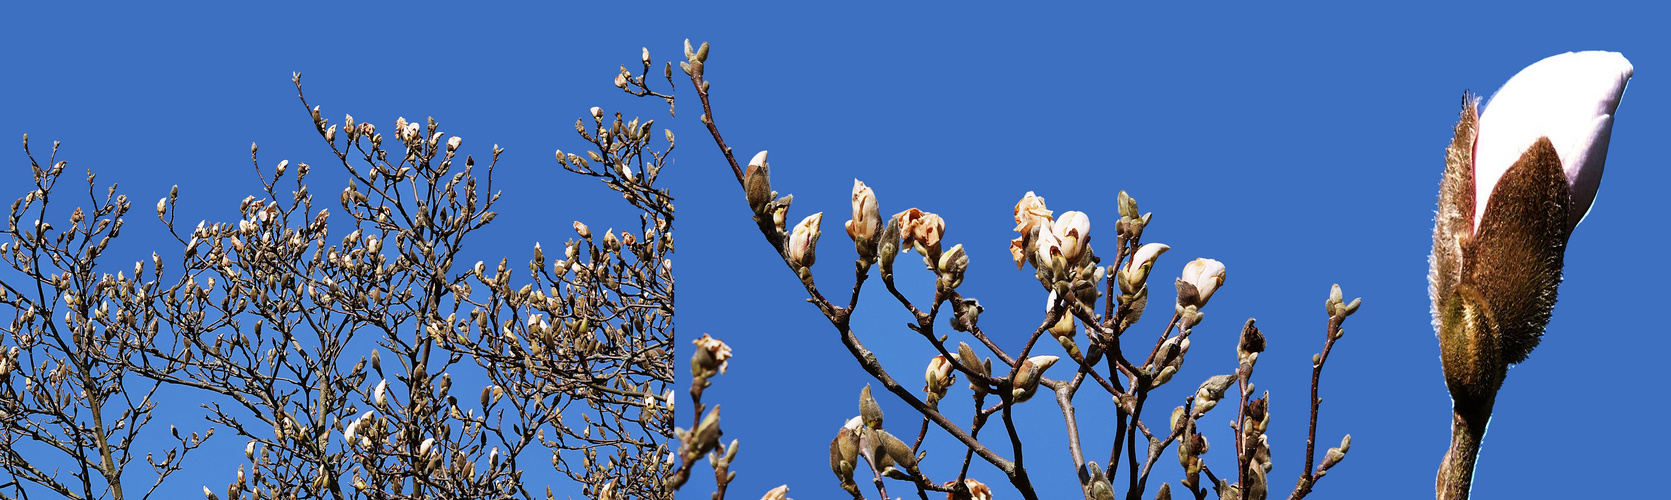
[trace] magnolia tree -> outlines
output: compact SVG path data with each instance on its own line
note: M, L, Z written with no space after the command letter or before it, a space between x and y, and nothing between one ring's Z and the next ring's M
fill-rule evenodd
M1272 419L1268 391L1255 393L1253 375L1266 340L1251 318L1241 326L1238 344L1191 355L1191 334L1203 325L1204 309L1226 283L1226 266L1213 259L1192 260L1176 274L1155 267L1168 245L1141 240L1153 214L1140 212L1136 200L1121 191L1112 229L1098 229L1105 254L1093 249L1091 216L1079 211L1056 212L1030 192L1014 206L1015 239L1008 244L1018 270L1030 266L1047 306L1028 336L989 336L978 319L988 305L959 292L971 263L962 245L944 239L948 220L914 207L884 218L877 193L859 180L853 184L850 218L841 224L856 254L853 285L847 297L826 294L813 265L836 254L822 236L823 212L803 216L789 212L793 199L775 192L765 151L743 166L731 153L714 122L704 70L710 46L692 49L687 41L684 69L703 104L702 121L729 163L759 232L779 255L833 331L830 342L839 342L876 384L852 388L858 395L857 415L830 431L831 484L855 498L892 498L904 489L926 499L927 492L943 492L951 499L991 498L994 481L1006 481L1024 498L1039 498L1025 458L1045 446L1065 446L1086 499L1172 498L1170 479L1178 479L1184 496L1250 499L1303 498L1349 451L1350 435L1325 451L1317 448L1318 389L1324 366L1346 319L1359 309L1360 300L1346 301L1337 285L1327 296L1321 350L1312 359L1310 422L1303 461L1289 465L1300 473L1291 490L1278 479L1266 433ZM719 498L724 496L737 443L720 444L718 405L705 413L699 397L713 376L722 372L731 352L722 342L703 336L692 358L693 429L681 431L680 481L705 453L714 465ZM852 325L859 298L872 278L914 319L907 327L939 354L914 364L885 367ZM1056 404L1068 437L1065 443L1042 443L1012 417L1017 405ZM1178 293L1156 336L1131 331L1149 306L1151 277ZM896 265L913 265L900 254L913 252L935 280L931 297L911 297L896 286ZM959 447L930 454L936 460L962 461L956 476L930 477L922 468L929 429L949 435ZM1232 469L1215 469L1205 465L1209 437L1222 419L1233 422L1214 449L1234 457ZM954 390L972 396L972 421L958 423L942 412ZM1075 408L1086 392L1116 401L1113 415L1088 415ZM1176 460L1183 477L1162 479L1149 496L1151 474L1160 460ZM885 419L876 397L894 397L909 405L914 415ZM1082 442L1080 425L1109 426L1114 432L1112 442ZM1171 383L1196 387L1181 398L1155 401L1155 390ZM1187 355L1219 368L1194 377L1182 372ZM975 459L990 465L1000 477L970 470ZM765 498L784 498L785 486L767 493ZM908 378L923 373L921 388ZM1011 344L996 338L1020 338Z
M481 163L436 124L398 120L383 131L350 115L335 124L302 97L299 74L293 79L329 159L347 177L346 186L320 201L310 191L309 163L261 160L253 143L249 157L262 186L262 195L221 201L228 210L218 220L180 221L177 191L141 210L184 249L137 258L104 253L133 216L129 195L71 174L54 149L44 162L24 138L34 182L9 208L0 257L11 269L0 283L0 300L7 308L0 362L0 499L46 494L79 499L149 497L167 480L202 482L206 498L560 498L549 486L559 474L579 483L586 497L664 498L671 463L673 361L672 196L655 184L673 143L653 148L653 122L606 117L598 108L575 124L586 145L584 156L557 153L563 169L599 180L622 195L639 226L600 234L575 221L576 235L549 256L537 243L528 261L462 262L461 256L496 215L495 173L502 150L495 145ZM200 395L210 424L196 433L156 420L160 389ZM240 463L186 464L187 456L208 446L243 451ZM173 477L190 466L189 478Z
M1453 402L1452 440L1435 480L1439 499L1467 499L1481 440L1509 365L1524 361L1539 342L1550 317L1562 275L1564 249L1570 235L1589 210L1598 190L1615 112L1634 68L1621 54L1609 52L1581 52L1552 56L1522 70L1497 91L1485 113L1478 112L1478 98L1465 94L1460 119L1447 154L1435 223L1429 280L1434 325L1440 343L1443 370Z

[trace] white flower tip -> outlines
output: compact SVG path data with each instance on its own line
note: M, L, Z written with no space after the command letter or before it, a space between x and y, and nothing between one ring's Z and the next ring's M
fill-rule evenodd
M1476 228L1483 216L1491 194L1498 180L1538 138L1548 137L1555 148L1569 182L1574 203L1569 214L1568 230L1575 227L1592 205L1599 187L1614 116L1634 68L1621 53L1600 51L1584 51L1551 56L1521 70L1498 90L1481 116L1475 147Z
M750 166L754 166L758 165L762 166L766 165L768 151L761 151L752 158L748 164Z

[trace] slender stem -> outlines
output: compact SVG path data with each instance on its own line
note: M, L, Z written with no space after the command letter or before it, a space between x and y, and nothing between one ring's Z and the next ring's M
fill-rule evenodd
M1466 500L1469 496L1473 476L1479 450L1494 403L1495 391L1479 405L1457 405L1453 412L1452 440L1436 479L1436 492L1438 500Z

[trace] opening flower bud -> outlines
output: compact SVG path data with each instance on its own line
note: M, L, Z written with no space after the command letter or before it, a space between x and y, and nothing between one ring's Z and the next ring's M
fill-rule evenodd
M822 211L808 216L796 225L787 243L787 254L791 262L800 267L807 268L813 265L815 261L815 247L820 234L820 228L822 216Z

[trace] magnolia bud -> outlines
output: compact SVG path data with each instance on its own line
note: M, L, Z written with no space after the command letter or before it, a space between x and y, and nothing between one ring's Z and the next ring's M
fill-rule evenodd
M1016 404L1029 400L1036 392L1043 372L1053 365L1059 358L1056 356L1047 355L1031 357L1025 360L1017 371L1012 384L1013 388L1012 395Z
M1180 277L1176 282L1179 292L1177 308L1180 313L1187 307L1192 305L1199 308L1205 305L1217 289L1222 286L1225 280L1226 270L1224 265L1218 261L1211 259L1199 258L1186 265Z
M1076 265L1084 255L1088 253L1088 247L1090 223L1087 215L1077 211L1069 211L1063 213L1053 224L1053 231L1061 246L1062 255L1069 265Z
M852 219L844 224L847 233L854 242L861 261L870 262L875 261L877 238L883 227L874 191L856 178L852 194Z
M934 356L930 361L925 372L925 386L924 390L927 394L931 405L944 398L948 390L957 379L952 364L943 356Z
M802 269L808 268L815 263L815 246L821 233L819 227L821 223L822 212L810 215L796 225L787 243L787 255L791 263Z
M871 429L881 429L883 421L883 413L878 403L872 396L870 386L867 384L861 391L860 406L862 423L867 427Z
M943 252L937 264L937 283L945 290L954 289L961 285L968 266L969 260L962 245L958 244Z
M773 195L770 184L770 172L767 160L768 151L761 151L752 158L747 166L744 176L744 184L746 200L750 208L758 214L764 210L766 204L771 201Z

